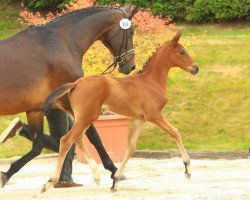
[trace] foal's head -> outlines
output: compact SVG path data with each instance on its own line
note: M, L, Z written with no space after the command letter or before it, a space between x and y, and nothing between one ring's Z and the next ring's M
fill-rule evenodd
M138 8L132 8L131 5L125 5L121 10L120 16L117 17L117 20L114 26L105 34L105 39L104 37L102 41L104 44L110 51L114 56L114 61L116 61L119 65L119 70L121 73L128 74L135 69L135 62L134 55L133 40L134 30L132 22L130 21L134 15L135 15L138 10Z
M179 67L186 71L187 71L194 75L198 73L199 69L198 66L193 60L182 45L178 43L180 38L181 34L179 31L171 40L163 45L163 53L165 53L169 54L164 57L167 58L168 58L169 67Z

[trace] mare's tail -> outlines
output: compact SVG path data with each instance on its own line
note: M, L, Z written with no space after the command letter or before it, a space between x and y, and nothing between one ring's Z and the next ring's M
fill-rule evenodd
M46 98L42 105L41 110L42 112L47 113L51 110L56 101L61 97L73 89L76 85L76 83L67 83L69 84L65 84L61 86L56 89L48 96Z

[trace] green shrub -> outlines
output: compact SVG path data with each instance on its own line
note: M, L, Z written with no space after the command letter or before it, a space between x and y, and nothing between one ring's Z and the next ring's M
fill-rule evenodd
M72 0L23 0L23 3L32 11L50 11L61 10L65 5L71 1Z
M165 17L169 17L175 21L180 21L185 17L186 13L186 8L192 5L194 1L195 0L168 0L166 3L166 0L117 0L116 2L122 5L126 3L131 3L131 4L139 6L146 9L150 9L155 16L158 15ZM96 2L101 5L106 5L114 3L114 1L110 0L97 0Z
M115 0L117 1L109 0L96 0L97 4L102 5L110 5L116 3L123 5L126 3L130 3L134 5L140 6L146 9L150 9L154 15L159 15L163 17L169 17L175 21L201 22L212 22L240 20L246 19L250 14L250 0ZM51 11L60 10L68 3L75 0L22 0L28 8L32 11L46 11L50 10Z
M175 21L181 21L185 18L187 10L193 4L194 0L168 0L166 3L166 0L154 0L151 6L152 13L155 15L157 15L159 14L164 17L169 17Z
M213 21L214 17L214 16L211 10L212 10L211 7L210 2L214 0L197 0L193 3L195 4L187 10L188 13L185 18L187 21L194 22L202 22Z
M215 19L219 21L230 20L244 19L245 18L250 14L250 0L232 0L228 1L224 0L216 0L218 1L213 0L213 4L211 9L215 16Z
M230 21L234 20L245 19L249 16L250 12L250 0L196 0L191 8L189 8L189 12L185 18L187 21L194 22L199 22L218 21L216 22L225 21Z

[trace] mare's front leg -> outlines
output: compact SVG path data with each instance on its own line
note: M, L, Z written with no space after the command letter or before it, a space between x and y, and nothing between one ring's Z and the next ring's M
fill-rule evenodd
M0 177L0 187L3 187L12 176L17 172L27 163L35 157L39 155L41 152L43 148L42 144L43 124L43 118L44 116L42 112L28 112L26 113L27 117L29 126L34 139L31 151L30 151L25 155L16 161L12 163L8 171L4 173L5 172L1 172Z
M140 132L145 122L146 121L136 120L138 119L134 120L133 119L132 123L130 139L129 139L125 155L122 161L122 163L118 170L117 171L114 176L113 184L111 188L111 191L117 191L118 187L118 183L122 174L126 164L128 160L132 155L136 147L136 144L139 136L139 132Z
M187 178L189 178L191 177L190 168L190 159L184 146L182 140L181 136L178 130L167 121L162 114L163 113L158 113L148 119L148 120L164 130L164 131L168 132L175 141L176 142L184 162L185 168L185 174Z
M89 140L94 146L98 153L102 161L104 168L110 170L112 174L111 173L111 178L113 178L115 173L116 173L117 169L104 147L96 129L95 128L93 124L91 124L85 133ZM123 176L122 179L125 179L125 176Z

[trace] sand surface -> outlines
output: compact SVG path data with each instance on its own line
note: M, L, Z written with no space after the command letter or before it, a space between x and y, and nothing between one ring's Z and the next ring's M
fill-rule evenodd
M9 182L4 188L0 188L0 200L49 199L68 200L101 199L105 200L122 199L136 199L140 200L145 199L154 200L169 199L211 199L226 200L230 199L234 200L239 199L250 199L250 159L222 160L223 159L211 160L207 159L203 160L192 160L192 176L191 180L186 179L184 175L184 168L181 158L161 159L151 159L133 158L129 160L124 172L128 179L119 183L119 191L114 193L109 190L113 182L109 177L111 174L100 165L101 177L102 179L100 185L96 185L93 180L88 165L80 163L75 160L74 163L73 175L75 182L82 183L83 187L60 189L51 188L47 193L39 194L41 187L49 178L55 168L56 158L48 158L44 159L36 159L27 164L23 169L13 176ZM4 163L0 165L0 171L4 171L9 168L9 163ZM120 162L115 165L119 166Z

